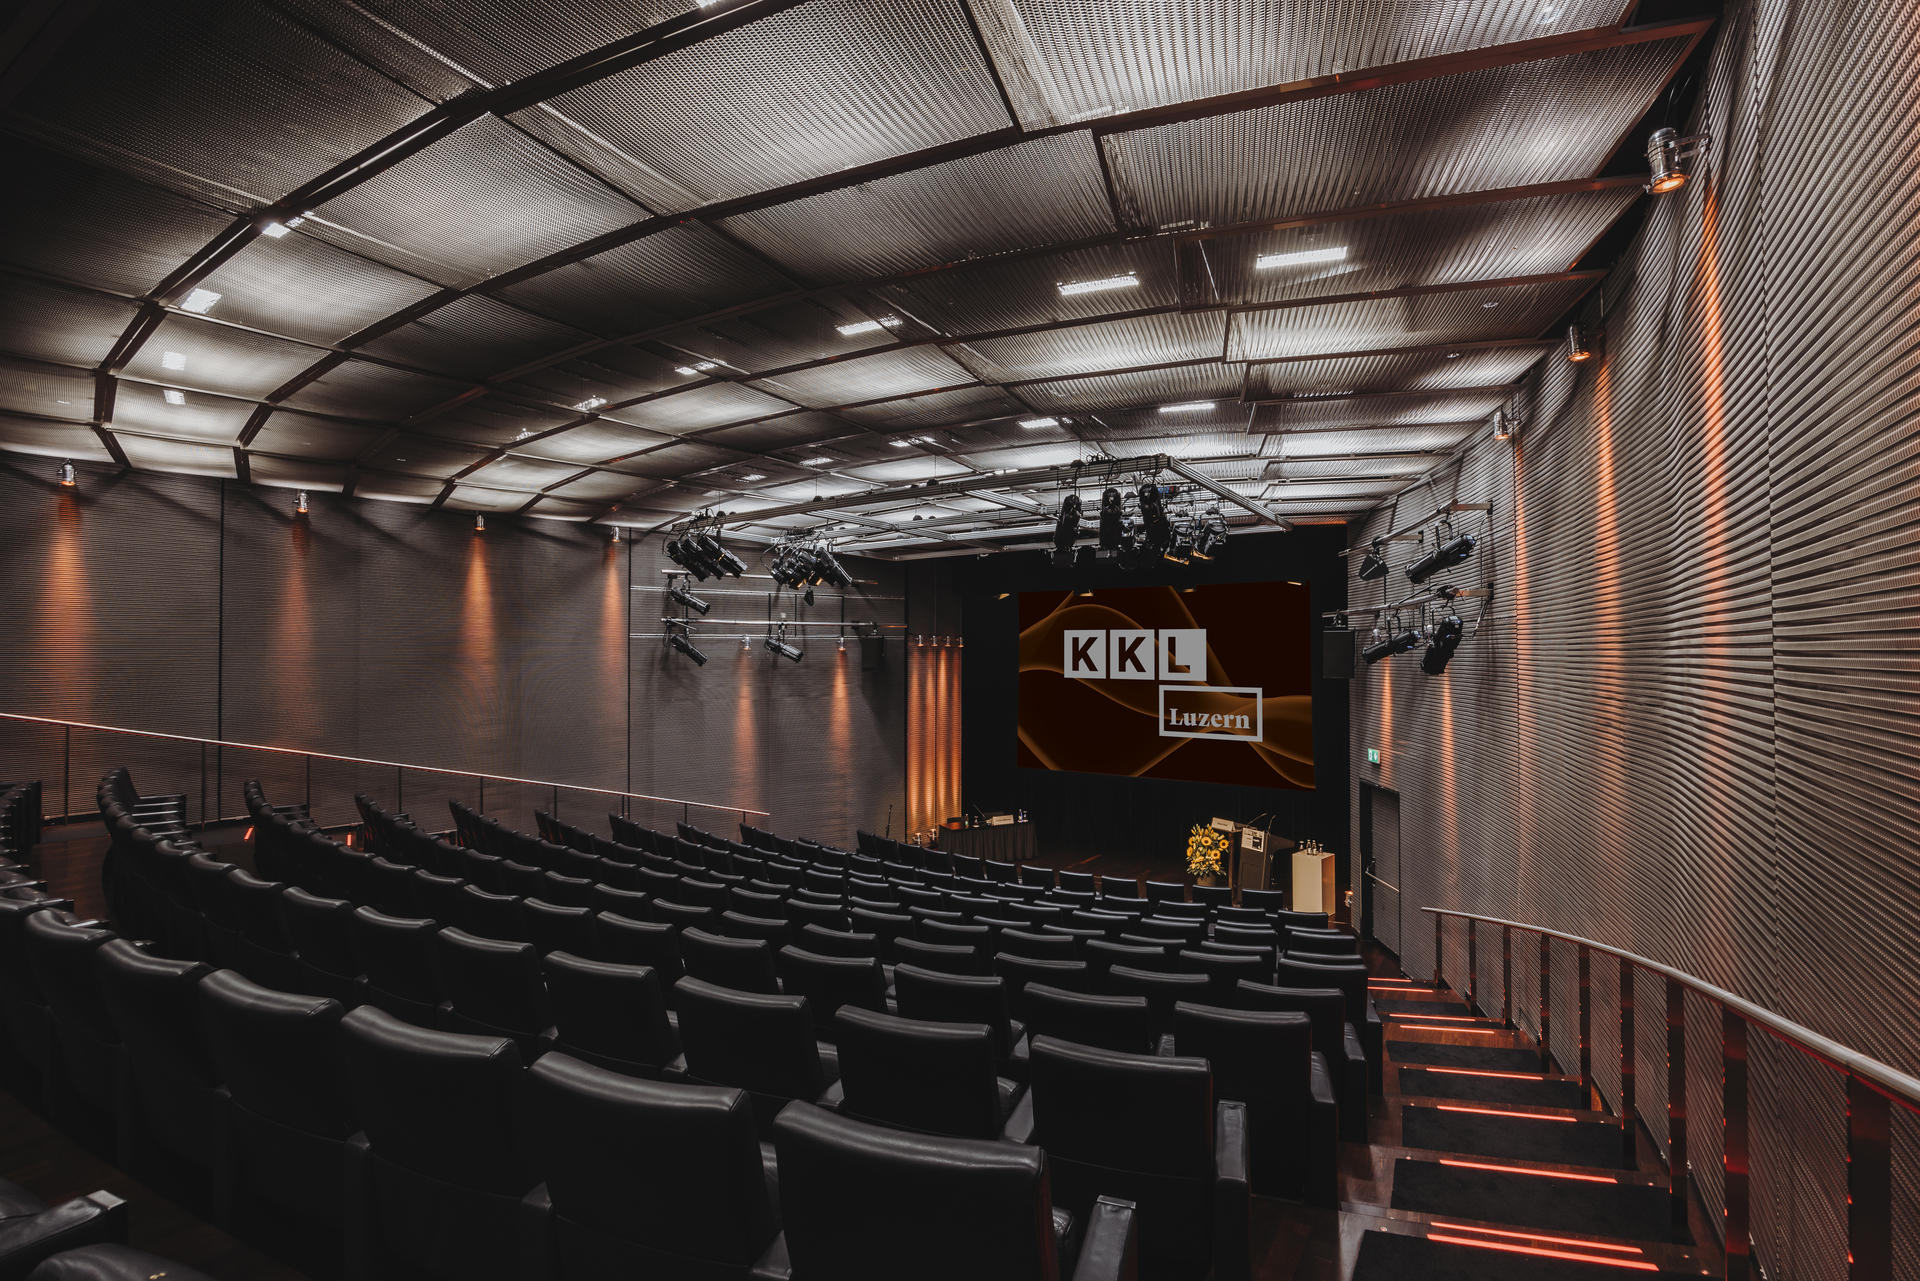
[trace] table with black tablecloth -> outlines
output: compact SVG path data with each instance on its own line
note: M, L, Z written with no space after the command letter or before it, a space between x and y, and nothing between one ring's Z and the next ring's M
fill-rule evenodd
M1036 859L1038 855L1035 825L1029 822L957 830L939 829L937 833L937 848L952 854L976 857L999 862L1021 863Z

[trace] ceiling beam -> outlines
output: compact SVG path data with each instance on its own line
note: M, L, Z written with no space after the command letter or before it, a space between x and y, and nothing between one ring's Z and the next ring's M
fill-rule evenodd
M1176 458L1169 458L1167 462L1169 470L1221 498L1238 506L1251 513L1261 521L1272 524L1283 531L1290 531L1293 527L1291 523L1255 500L1251 499L1199 472Z
M116 463L124 470L132 470L132 465L122 445L108 426L102 423L92 423L91 428Z
M252 485L249 456L245 449L237 445L232 448L237 480L242 484Z

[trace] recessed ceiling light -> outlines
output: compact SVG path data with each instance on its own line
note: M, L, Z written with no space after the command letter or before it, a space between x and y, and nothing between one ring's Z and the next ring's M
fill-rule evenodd
M1158 413L1172 413L1191 412L1211 410L1215 408L1215 402L1209 401L1202 402L1190 402L1164 406L1159 407Z
M171 405L182 406L186 403L183 391L173 389L165 389L163 393L165 402Z
M1500 304L1496 301L1487 301L1482 304L1483 308L1495 308Z
M205 314L224 296L220 293L195 287L181 304L182 309L188 312L199 314Z
M1265 269L1345 260L1348 254L1347 246L1330 248L1259 255L1254 265L1258 269Z
M903 323L898 316L891 316L878 320L870 320L837 326L838 332L848 336L877 331L885 327L894 327Z
M523 429L513 438L516 442L528 439L535 434L531 429Z
M891 441L890 444L894 447L899 447L903 448L912 446L915 442L910 439L903 438Z
M837 460L830 457L823 456L804 460L799 465L811 467L817 467L829 465Z
M587 399L572 406L575 411L584 413L593 411L608 403L606 398L595 396Z
M1455 351L1457 352L1450 352L1446 354L1446 359L1456 359L1461 357L1462 353Z
M186 359L183 353L168 351L163 354L162 363L163 369L174 370L184 370L186 366Z
M1062 283L1057 286L1061 295L1068 296L1086 293L1134 287L1140 284L1136 274L1125 275L1086 281Z
M1057 426L1059 419L1052 417L1043 417L1019 421L1019 426L1026 429L1039 429Z
M677 367L676 372L689 376L715 368L717 362L701 361L688 366Z
M749 473L739 477L744 482L755 482L767 479L766 475L760 474L753 474Z
M286 236L290 229L287 225L277 222L267 224L261 231L266 237L277 239Z

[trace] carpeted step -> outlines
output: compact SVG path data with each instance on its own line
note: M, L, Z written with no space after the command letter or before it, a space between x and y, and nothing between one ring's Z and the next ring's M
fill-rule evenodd
M1387 1042L1387 1056L1390 1061L1397 1063L1509 1072L1539 1072L1540 1057L1536 1050L1524 1048L1436 1043L1395 1039Z
M1558 1118L1532 1118L1447 1110L1439 1107L1411 1105L1402 1109L1402 1147L1562 1165L1610 1169L1628 1169L1621 1132L1616 1123Z
M1559 1080L1430 1070L1420 1066L1401 1066L1399 1070L1398 1092L1405 1095L1540 1107L1580 1109L1585 1101L1580 1083L1576 1080Z
M1620 1281L1621 1276L1644 1276L1650 1274L1602 1264L1553 1258L1549 1252L1573 1253L1579 1248L1560 1245L1537 1247L1543 1253L1529 1254L1526 1241L1511 1241L1479 1246L1433 1241L1419 1237L1372 1231L1364 1233L1352 1281L1588 1281ZM1464 1238L1473 1236L1469 1231L1444 1234ZM1629 1254L1616 1256L1643 1263ZM1596 1257L1609 1252L1593 1251Z
M1549 1174L1480 1169L1401 1157L1394 1162L1392 1208L1534 1229L1629 1240L1671 1241L1670 1193L1663 1187L1617 1181L1600 1176L1571 1177Z
M1418 1000L1382 999L1376 996L1374 1003L1376 1010L1382 1013L1463 1016L1471 1013L1463 1002L1440 1000Z

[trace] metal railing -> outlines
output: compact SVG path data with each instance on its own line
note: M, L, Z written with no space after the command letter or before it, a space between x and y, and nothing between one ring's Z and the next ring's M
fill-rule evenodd
M1891 1104L1920 1114L1920 1080L1849 1048L1695 976L1606 944L1534 925L1446 909L1423 907L1435 922L1435 988L1443 987L1444 923L1450 917L1467 921L1468 978L1464 996L1478 1010L1478 925L1498 926L1501 930L1502 1024L1512 1029L1512 952L1514 931L1537 935L1540 941L1539 1041L1542 1071L1550 1068L1552 942L1557 939L1577 947L1580 1078L1587 1099L1593 1090L1591 962L1596 952L1619 960L1620 1121L1627 1168L1636 1165L1635 973L1643 970L1664 983L1667 1065L1667 1114L1672 1223L1683 1232L1687 1223L1687 1129L1690 1114L1687 1095L1685 995L1689 990L1721 1007L1722 1096L1720 1102L1724 1144L1725 1277L1744 1281L1752 1275L1748 1187L1750 1167L1747 1032L1756 1026L1846 1076L1849 1281L1891 1281L1893 1273Z
M406 773L413 772L475 781L478 785L479 809L484 811L487 782L550 789L553 815L558 818L561 791L620 798L624 814L633 801L679 806L688 822L692 808L739 814L743 823L750 816L769 818L771 813L743 806L620 791L611 788L514 777L481 772L370 759L292 748L212 739L26 715L0 712L1 721L63 728L62 804L61 819L76 817L71 802L72 733L75 729L199 745L200 822L189 826L203 826L228 820L208 813L208 788L210 776L214 781L217 810L221 762L217 754L210 764L208 750L233 749L304 758L306 766L307 804L312 805L312 762L318 760L396 771L395 812L404 811ZM91 810L81 817L97 816Z

